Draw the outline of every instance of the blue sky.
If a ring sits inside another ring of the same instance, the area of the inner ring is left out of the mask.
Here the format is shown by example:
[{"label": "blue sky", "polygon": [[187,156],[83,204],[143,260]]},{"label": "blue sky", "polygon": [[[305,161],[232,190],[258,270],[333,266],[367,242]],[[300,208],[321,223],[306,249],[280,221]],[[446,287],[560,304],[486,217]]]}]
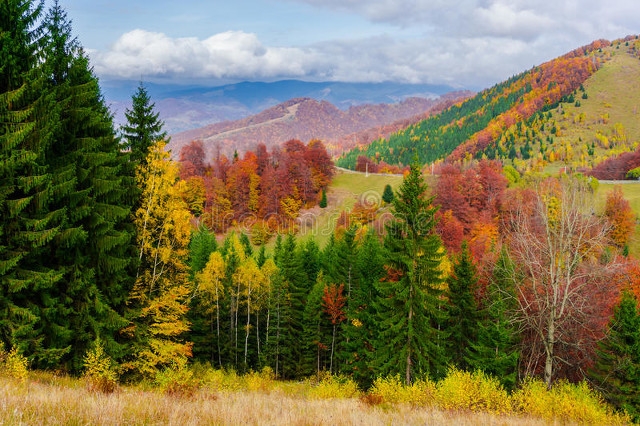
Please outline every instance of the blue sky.
[{"label": "blue sky", "polygon": [[90,55],[95,71],[102,80],[131,79],[159,82],[212,84],[242,81],[272,81],[284,79],[319,81],[375,82],[390,81],[408,83],[449,84],[460,88],[482,89],[599,38],[612,39],[640,33],[640,8],[635,0],[600,1],[596,0],[459,0],[215,0],[211,1],[181,0],[60,0],[80,41]]}]

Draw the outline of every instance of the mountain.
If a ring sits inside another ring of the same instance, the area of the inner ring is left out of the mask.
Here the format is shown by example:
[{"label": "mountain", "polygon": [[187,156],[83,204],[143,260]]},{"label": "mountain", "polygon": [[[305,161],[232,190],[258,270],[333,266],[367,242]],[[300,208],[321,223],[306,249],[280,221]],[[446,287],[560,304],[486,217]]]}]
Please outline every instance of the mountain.
[{"label": "mountain", "polygon": [[[524,72],[479,93],[465,102],[451,106],[442,112],[383,138],[377,139],[367,146],[346,153],[338,159],[338,165],[355,169],[359,157],[366,156],[371,163],[408,164],[416,152],[422,163],[480,158],[498,159],[522,172],[533,170],[552,171],[560,168],[585,172],[609,158],[635,150],[640,138],[640,127],[637,114],[640,97],[640,87],[637,83],[640,79],[640,41],[636,35],[613,41],[598,40]],[[624,168],[634,165],[625,159]],[[622,176],[629,170],[621,170]]]},{"label": "mountain", "polygon": [[[326,101],[343,110],[353,106],[367,104],[396,103],[411,97],[432,99],[456,89],[445,85],[404,84],[388,82],[380,83],[308,82],[295,80],[285,80],[273,82],[245,82],[216,86],[205,86],[145,83],[147,89],[165,123],[165,129],[171,134],[201,127],[223,121],[231,121],[247,117],[294,98],[310,98],[319,101]],[[110,81],[100,82],[106,100],[114,113],[116,124],[125,123],[124,112],[131,104],[131,96],[140,82],[134,81]]]},{"label": "mountain", "polygon": [[437,98],[424,98],[412,97],[393,104],[369,104],[352,106],[344,110],[325,100],[320,101],[309,98],[294,98],[267,109],[257,114],[238,120],[211,124],[202,128],[186,131],[172,135],[169,147],[175,155],[184,145],[194,140],[203,140],[208,158],[212,158],[218,149],[228,157],[235,151],[241,153],[254,148],[259,143],[263,143],[270,148],[291,139],[297,139],[306,142],[312,139],[321,139],[332,154],[340,153],[345,149],[350,149],[365,138],[368,132],[374,132],[378,135],[387,134],[409,123],[417,121],[429,115],[431,111],[440,111],[454,102],[469,97],[472,92],[462,91],[447,94]]}]

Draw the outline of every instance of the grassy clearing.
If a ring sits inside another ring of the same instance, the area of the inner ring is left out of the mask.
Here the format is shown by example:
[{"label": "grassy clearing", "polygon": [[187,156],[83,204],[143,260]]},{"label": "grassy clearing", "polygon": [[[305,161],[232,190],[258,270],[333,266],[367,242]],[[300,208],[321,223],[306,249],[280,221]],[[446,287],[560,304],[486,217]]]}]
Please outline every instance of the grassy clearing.
[{"label": "grassy clearing", "polygon": [[198,372],[201,382],[195,392],[184,394],[169,394],[149,385],[121,387],[112,393],[90,392],[81,380],[40,372],[31,372],[26,381],[7,376],[0,376],[0,423],[4,425],[37,425],[84,424],[101,425],[144,424],[181,425],[185,424],[248,425],[266,424],[273,425],[439,425],[443,424],[474,425],[627,424],[628,419],[614,414],[586,386],[562,384],[548,392],[542,382],[532,381],[510,396],[492,379],[480,374],[454,371],[442,382],[421,381],[408,388],[396,378],[378,380],[370,393],[361,393],[349,379],[328,376],[299,382],[275,381],[269,374],[255,373],[243,376],[211,369]]},{"label": "grassy clearing", "polygon": [[301,211],[300,218],[301,225],[300,230],[300,236],[304,238],[314,238],[321,248],[325,245],[335,228],[336,222],[342,212],[351,210],[357,201],[380,204],[384,188],[388,183],[395,191],[401,183],[404,177],[396,175],[370,174],[338,171],[331,184],[327,193],[327,207],[323,209],[316,207]]}]

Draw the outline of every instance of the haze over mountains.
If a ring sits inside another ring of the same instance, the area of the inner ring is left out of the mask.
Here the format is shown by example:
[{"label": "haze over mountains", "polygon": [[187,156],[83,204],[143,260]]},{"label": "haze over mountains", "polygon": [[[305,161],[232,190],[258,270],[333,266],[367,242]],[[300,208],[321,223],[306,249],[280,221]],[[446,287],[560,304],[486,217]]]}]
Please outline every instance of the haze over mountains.
[{"label": "haze over mountains", "polygon": [[[406,84],[389,82],[383,83],[306,82],[295,80],[286,80],[273,82],[244,82],[212,87],[206,86],[144,83],[164,123],[169,135],[219,122],[244,118],[294,98],[308,98],[331,103],[340,109],[346,109],[352,106],[367,104],[396,103],[411,97],[434,99],[441,95],[458,89],[447,85]],[[124,112],[131,104],[131,97],[140,81],[111,81],[101,81],[105,98],[115,115],[116,125],[125,122]]]}]

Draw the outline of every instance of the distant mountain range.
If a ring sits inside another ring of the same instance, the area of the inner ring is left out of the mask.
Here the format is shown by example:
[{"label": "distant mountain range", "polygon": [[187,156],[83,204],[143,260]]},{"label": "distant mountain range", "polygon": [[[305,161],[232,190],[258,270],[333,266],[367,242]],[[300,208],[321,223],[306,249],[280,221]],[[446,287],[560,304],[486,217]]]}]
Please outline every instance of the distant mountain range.
[{"label": "distant mountain range", "polygon": [[352,106],[343,111],[328,101],[320,101],[309,98],[295,98],[279,104],[254,115],[242,119],[217,123],[200,128],[174,134],[168,146],[176,156],[184,145],[194,140],[203,140],[207,158],[211,159],[220,153],[230,156],[236,151],[241,155],[248,150],[254,150],[258,143],[264,143],[270,151],[274,146],[291,139],[297,139],[306,143],[312,139],[319,139],[324,143],[331,155],[337,155],[360,144],[366,144],[375,138],[383,137],[442,110],[457,101],[468,98],[473,92],[462,91],[449,93],[436,98],[408,98],[400,102],[391,104],[368,104]]},{"label": "distant mountain range", "polygon": [[[212,87],[206,86],[144,83],[170,135],[220,122],[242,119],[258,113],[284,102],[297,98],[307,98],[319,101],[325,101],[342,110],[366,104],[394,104],[409,98],[435,99],[454,90],[451,86],[439,85],[384,83],[306,82],[295,80],[286,80],[274,82],[245,82]],[[131,97],[135,92],[139,82],[135,81],[102,81],[101,86],[106,100],[115,116],[117,126],[125,122],[124,112],[131,104]]]}]

